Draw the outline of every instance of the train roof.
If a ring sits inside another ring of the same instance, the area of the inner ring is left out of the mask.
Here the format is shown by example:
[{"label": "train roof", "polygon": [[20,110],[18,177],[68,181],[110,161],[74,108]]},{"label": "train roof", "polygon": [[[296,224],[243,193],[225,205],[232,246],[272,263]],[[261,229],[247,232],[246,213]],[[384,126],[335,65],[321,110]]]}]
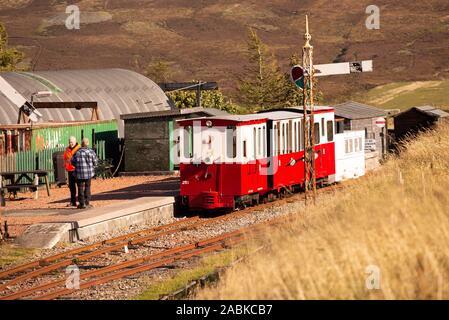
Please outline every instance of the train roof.
[{"label": "train roof", "polygon": [[[195,118],[190,119],[178,120],[179,125],[188,125],[193,122],[198,121],[207,120],[211,121],[218,120],[220,124],[227,125],[231,123],[248,124],[248,125],[253,124],[264,122],[268,120],[285,120],[290,119],[303,118],[303,107],[296,107],[292,108],[288,108],[272,110],[263,111],[256,114],[236,115],[231,115],[219,116]],[[329,107],[318,106],[314,108],[314,111],[318,113],[333,112],[333,108]]]}]

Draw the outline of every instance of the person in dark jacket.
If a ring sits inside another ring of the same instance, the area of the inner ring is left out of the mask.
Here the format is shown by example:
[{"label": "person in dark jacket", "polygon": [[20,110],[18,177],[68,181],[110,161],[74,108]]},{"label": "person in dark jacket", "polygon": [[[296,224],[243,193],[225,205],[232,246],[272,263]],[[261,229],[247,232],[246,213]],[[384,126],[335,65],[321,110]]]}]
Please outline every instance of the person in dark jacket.
[{"label": "person in dark jacket", "polygon": [[72,163],[75,168],[75,175],[77,180],[79,209],[83,209],[93,207],[90,205],[91,191],[91,180],[95,175],[95,168],[97,164],[98,159],[96,154],[93,150],[89,148],[89,141],[86,137],[82,141],[81,148],[76,152],[72,158]]}]

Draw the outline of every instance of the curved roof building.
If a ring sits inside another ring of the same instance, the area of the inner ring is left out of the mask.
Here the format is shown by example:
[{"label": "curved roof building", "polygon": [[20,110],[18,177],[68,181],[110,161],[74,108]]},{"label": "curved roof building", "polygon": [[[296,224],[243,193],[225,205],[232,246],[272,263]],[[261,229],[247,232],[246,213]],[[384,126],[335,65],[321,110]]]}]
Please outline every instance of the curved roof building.
[{"label": "curved roof building", "polygon": [[[97,70],[73,70],[26,72],[9,72],[0,74],[10,85],[29,101],[34,92],[42,91],[50,91],[54,94],[47,98],[35,98],[33,102],[68,103],[78,103],[95,102],[98,106],[99,120],[111,120],[116,119],[118,123],[120,136],[123,136],[123,125],[119,115],[133,113],[169,110],[173,108],[168,98],[158,85],[146,77],[135,72],[122,69],[99,69]],[[74,108],[66,109],[38,109],[43,116],[41,122],[54,122],[85,121],[91,119],[92,111],[88,109],[82,109],[78,110]],[[17,123],[19,110],[9,99],[0,92],[0,125],[9,125]]]}]

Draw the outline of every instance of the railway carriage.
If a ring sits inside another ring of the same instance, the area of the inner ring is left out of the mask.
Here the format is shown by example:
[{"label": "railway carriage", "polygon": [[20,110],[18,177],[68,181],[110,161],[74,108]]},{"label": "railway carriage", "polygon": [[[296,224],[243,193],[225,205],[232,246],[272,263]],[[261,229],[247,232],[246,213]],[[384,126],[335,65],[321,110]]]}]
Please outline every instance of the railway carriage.
[{"label": "railway carriage", "polygon": [[[180,174],[181,183],[180,194],[182,203],[193,209],[211,209],[228,208],[233,209],[251,204],[303,188],[304,179],[303,112],[302,108],[289,108],[248,115],[234,115],[182,120],[178,121],[180,129],[178,134]],[[315,166],[317,181],[321,182],[334,181],[336,176],[334,110],[329,107],[316,107],[313,129],[315,140]]]}]

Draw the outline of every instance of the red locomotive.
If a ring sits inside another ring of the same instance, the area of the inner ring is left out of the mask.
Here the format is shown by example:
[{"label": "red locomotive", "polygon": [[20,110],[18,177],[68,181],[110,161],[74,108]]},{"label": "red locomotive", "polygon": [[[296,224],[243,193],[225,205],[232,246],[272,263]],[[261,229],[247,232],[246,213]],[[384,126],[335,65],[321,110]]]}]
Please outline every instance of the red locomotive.
[{"label": "red locomotive", "polygon": [[[223,208],[235,209],[244,206],[255,204],[266,199],[304,188],[303,108],[289,108],[248,115],[234,115],[182,120],[178,121],[180,129],[179,137],[180,195],[182,203],[192,209],[204,209],[208,210]],[[316,145],[315,150],[315,167],[317,181],[335,181],[336,165],[334,110],[330,107],[316,107],[313,131]]]}]

